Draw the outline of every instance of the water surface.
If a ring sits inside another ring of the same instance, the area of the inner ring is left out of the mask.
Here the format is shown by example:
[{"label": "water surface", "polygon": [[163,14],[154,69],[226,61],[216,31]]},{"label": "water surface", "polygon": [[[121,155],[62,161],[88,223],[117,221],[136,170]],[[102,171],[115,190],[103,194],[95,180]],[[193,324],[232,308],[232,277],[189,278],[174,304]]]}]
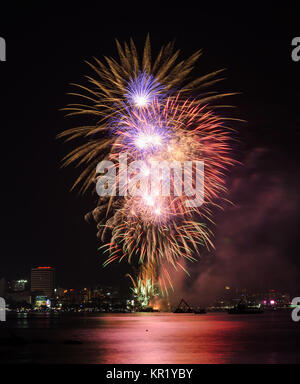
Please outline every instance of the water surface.
[{"label": "water surface", "polygon": [[107,363],[111,364],[130,363],[174,364],[227,363],[300,363],[300,324],[292,321],[290,312],[282,313],[266,313],[259,315],[230,315],[226,313],[208,313],[204,315],[156,313],[83,315],[79,314],[66,314],[51,316],[46,314],[28,315],[9,318],[4,327],[2,322],[0,337],[0,358],[2,362],[35,363]]}]

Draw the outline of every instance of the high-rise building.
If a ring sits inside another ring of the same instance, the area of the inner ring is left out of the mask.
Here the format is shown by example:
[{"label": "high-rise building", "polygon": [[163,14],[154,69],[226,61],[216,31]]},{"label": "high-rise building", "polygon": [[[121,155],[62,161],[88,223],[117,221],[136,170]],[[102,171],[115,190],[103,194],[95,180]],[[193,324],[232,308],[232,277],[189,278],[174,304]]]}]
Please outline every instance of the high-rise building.
[{"label": "high-rise building", "polygon": [[55,269],[51,267],[39,267],[35,268],[32,268],[31,273],[31,291],[34,293],[46,296],[49,298],[53,297],[54,293],[55,283]]}]

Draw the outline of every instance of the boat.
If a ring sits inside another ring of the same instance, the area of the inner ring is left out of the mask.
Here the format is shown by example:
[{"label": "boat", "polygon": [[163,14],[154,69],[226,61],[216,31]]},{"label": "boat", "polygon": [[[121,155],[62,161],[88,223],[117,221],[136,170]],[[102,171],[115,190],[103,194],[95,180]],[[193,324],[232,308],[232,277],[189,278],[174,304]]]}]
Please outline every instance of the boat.
[{"label": "boat", "polygon": [[175,310],[174,309],[173,313],[188,313],[201,314],[205,314],[206,312],[207,311],[203,308],[200,308],[194,309],[183,299],[182,298],[179,304]]}]

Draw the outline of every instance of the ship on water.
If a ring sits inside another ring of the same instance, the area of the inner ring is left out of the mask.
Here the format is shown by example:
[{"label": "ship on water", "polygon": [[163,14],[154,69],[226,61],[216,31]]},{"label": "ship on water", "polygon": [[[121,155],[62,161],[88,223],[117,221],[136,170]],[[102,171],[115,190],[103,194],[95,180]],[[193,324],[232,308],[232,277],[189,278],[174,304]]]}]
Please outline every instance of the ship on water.
[{"label": "ship on water", "polygon": [[202,314],[206,314],[206,310],[203,308],[198,307],[196,308],[191,307],[184,299],[181,299],[180,303],[179,304],[175,310],[174,309],[173,313],[187,313]]}]

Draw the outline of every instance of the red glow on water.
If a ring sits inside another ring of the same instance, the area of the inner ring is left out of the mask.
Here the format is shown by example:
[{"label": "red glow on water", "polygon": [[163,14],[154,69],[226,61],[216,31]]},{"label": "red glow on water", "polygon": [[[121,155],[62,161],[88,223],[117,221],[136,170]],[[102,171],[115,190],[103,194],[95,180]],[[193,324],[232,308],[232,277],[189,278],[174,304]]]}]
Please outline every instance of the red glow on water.
[{"label": "red glow on water", "polygon": [[[208,313],[204,315],[163,313],[107,314],[84,316],[73,315],[54,317],[46,314],[37,318],[25,317],[21,323],[17,320],[18,333],[24,337],[28,336],[28,330],[32,330],[34,341],[40,337],[46,339],[53,338],[53,343],[48,343],[46,349],[44,344],[35,343],[28,349],[38,363],[107,364],[201,364],[257,364],[300,363],[300,328],[296,322],[291,321],[290,311],[282,312],[267,311],[263,314],[257,315],[232,315],[225,313]],[[66,340],[78,340],[83,342],[79,349],[64,343]],[[4,351],[6,347],[2,348],[0,342],[0,352]]]},{"label": "red glow on water", "polygon": [[137,363],[141,364],[148,363],[157,364],[180,363],[184,364],[213,363],[230,361],[230,353],[224,353],[227,348],[225,340],[229,339],[234,343],[238,343],[239,336],[243,331],[243,324],[235,317],[233,322],[227,321],[207,321],[207,318],[194,315],[169,315],[165,314],[149,315],[140,314],[134,317],[129,315],[118,316],[108,315],[102,318],[103,324],[110,332],[97,333],[92,336],[98,340],[101,351],[98,363]]}]

